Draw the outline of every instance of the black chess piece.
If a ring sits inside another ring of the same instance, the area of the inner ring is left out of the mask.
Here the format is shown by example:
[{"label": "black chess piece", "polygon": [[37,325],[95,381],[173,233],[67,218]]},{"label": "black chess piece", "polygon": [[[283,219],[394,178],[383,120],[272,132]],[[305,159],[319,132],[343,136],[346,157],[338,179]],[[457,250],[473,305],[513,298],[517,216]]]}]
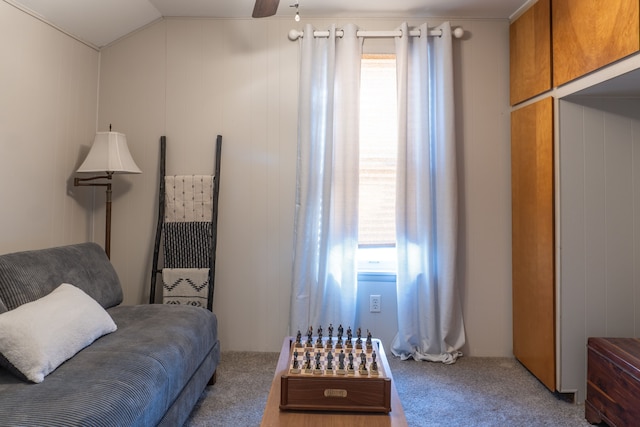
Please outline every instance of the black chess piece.
[{"label": "black chess piece", "polygon": [[366,362],[366,355],[363,351],[361,354],[360,352],[360,356],[361,362],[360,360],[359,370],[362,371],[367,371]]},{"label": "black chess piece", "polygon": [[307,345],[311,346],[312,344],[313,327],[311,326],[309,326],[309,328],[307,332]]}]

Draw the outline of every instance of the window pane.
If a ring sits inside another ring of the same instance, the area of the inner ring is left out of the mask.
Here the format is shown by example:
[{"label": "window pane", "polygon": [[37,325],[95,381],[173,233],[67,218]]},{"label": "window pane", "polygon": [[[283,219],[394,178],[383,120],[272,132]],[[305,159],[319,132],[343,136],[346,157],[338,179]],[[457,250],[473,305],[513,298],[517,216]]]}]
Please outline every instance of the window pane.
[{"label": "window pane", "polygon": [[364,55],[362,61],[360,120],[360,188],[359,211],[359,245],[395,245],[395,208],[397,137],[396,78],[395,55]]}]

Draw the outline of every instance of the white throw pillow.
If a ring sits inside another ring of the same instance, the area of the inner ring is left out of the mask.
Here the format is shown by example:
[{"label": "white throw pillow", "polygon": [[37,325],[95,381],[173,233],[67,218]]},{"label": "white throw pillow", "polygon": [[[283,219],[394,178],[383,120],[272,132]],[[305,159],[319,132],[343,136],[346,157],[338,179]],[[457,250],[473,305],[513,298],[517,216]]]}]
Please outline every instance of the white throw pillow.
[{"label": "white throw pillow", "polygon": [[100,337],[118,329],[112,319],[99,303],[77,287],[64,283],[46,296],[35,301],[27,303],[7,312],[0,314],[0,355],[3,363],[10,363],[9,370],[13,372],[17,371],[33,383],[41,383],[46,376],[67,360]]}]

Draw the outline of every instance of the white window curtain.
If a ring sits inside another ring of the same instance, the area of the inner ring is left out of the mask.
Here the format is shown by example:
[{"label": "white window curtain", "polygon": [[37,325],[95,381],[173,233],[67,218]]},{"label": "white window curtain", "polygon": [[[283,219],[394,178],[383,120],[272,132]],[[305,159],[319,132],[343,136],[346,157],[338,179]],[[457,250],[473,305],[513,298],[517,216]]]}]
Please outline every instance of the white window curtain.
[{"label": "white window curtain", "polygon": [[405,358],[453,363],[463,354],[459,351],[466,341],[460,300],[456,278],[457,198],[451,26],[448,22],[438,27],[442,32],[442,37],[428,37],[426,23],[420,27],[421,37],[409,37],[406,22],[401,28],[403,36],[396,38],[399,136],[396,213],[398,266],[397,278],[398,323],[399,330],[392,344],[392,354]]},{"label": "white window curtain", "polygon": [[337,38],[335,25],[331,27],[329,38],[313,37],[314,28],[308,23],[305,27],[301,48],[298,142],[298,164],[294,258],[290,327],[294,335],[298,329],[304,333],[310,326],[327,328],[333,322],[355,327],[357,280],[356,260],[359,151],[358,147],[360,71],[362,40],[357,37],[357,26],[345,25],[343,37]]}]

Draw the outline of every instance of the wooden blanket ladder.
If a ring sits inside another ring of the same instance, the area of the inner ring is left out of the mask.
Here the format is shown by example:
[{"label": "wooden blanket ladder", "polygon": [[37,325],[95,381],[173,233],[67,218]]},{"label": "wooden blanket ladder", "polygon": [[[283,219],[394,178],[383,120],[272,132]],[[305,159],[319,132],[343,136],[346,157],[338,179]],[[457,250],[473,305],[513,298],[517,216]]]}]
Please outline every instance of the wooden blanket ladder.
[{"label": "wooden blanket ladder", "polygon": [[[167,259],[178,259],[181,268],[195,267],[191,265],[187,265],[192,254],[169,254],[168,250],[174,250],[184,247],[190,252],[193,245],[199,252],[198,257],[200,261],[196,267],[208,267],[208,271],[202,270],[206,274],[205,283],[193,283],[189,278],[185,279],[195,289],[201,289],[206,282],[206,308],[212,312],[213,303],[216,257],[218,209],[222,136],[218,135],[216,139],[213,182],[211,194],[211,222],[182,222],[174,234],[173,228],[177,223],[167,222],[166,208],[167,204],[166,145],[166,136],[160,136],[160,167],[158,215],[152,265],[149,303],[154,304],[156,299],[157,275],[163,276],[163,270],[174,265],[168,265]],[[200,239],[194,239],[192,246],[191,235],[194,231],[200,233]],[[163,287],[163,295],[170,288],[163,278],[161,283]],[[159,268],[161,247],[163,251],[162,263],[164,268]],[[201,305],[191,302],[184,302],[193,305]],[[166,303],[176,303],[170,300]],[[180,279],[175,283],[184,281]],[[177,245],[175,240],[180,240]],[[201,243],[196,244],[195,240]],[[207,258],[202,260],[203,256]]]}]

